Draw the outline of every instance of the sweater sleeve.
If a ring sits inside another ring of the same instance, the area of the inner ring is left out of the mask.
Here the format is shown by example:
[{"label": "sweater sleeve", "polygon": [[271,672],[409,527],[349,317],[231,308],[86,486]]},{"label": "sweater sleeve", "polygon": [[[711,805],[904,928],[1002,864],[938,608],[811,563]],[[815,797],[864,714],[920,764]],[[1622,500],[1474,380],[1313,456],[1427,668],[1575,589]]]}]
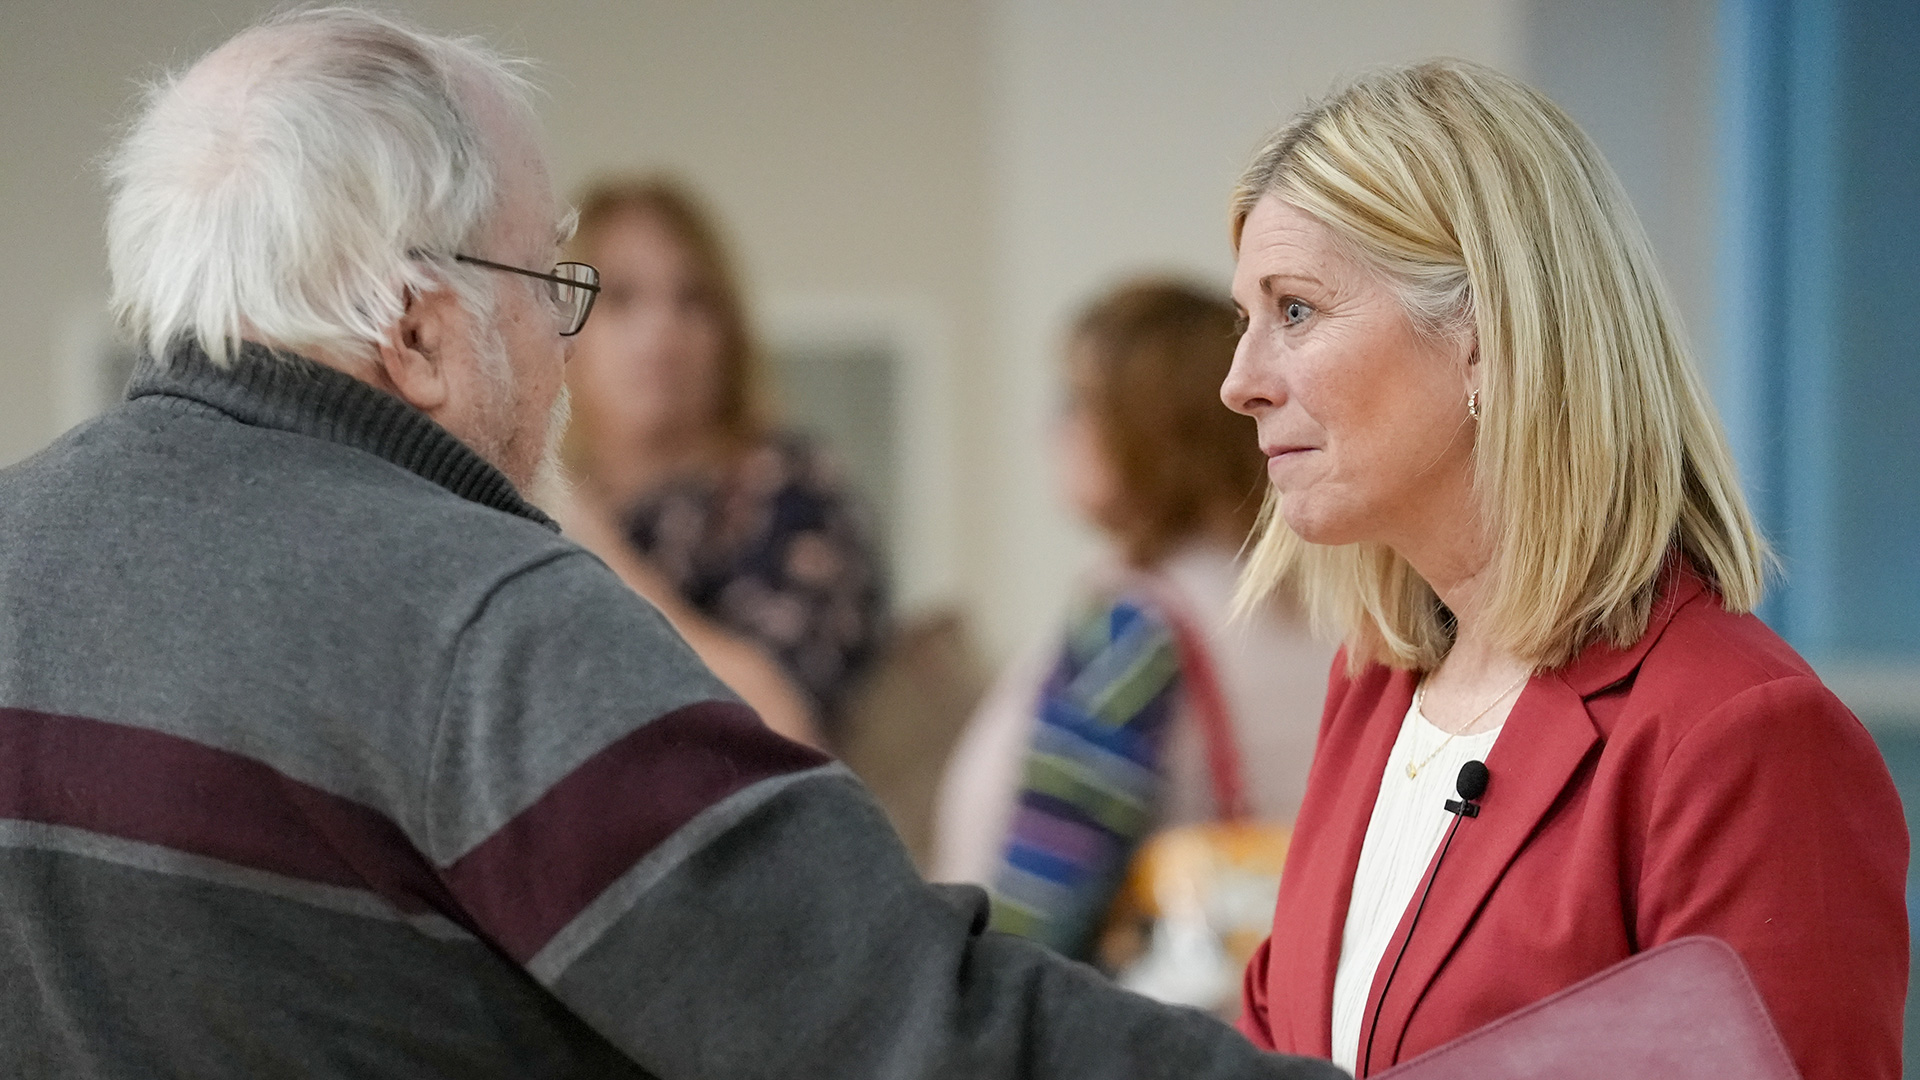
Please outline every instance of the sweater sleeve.
[{"label": "sweater sleeve", "polygon": [[483,936],[616,1047],[661,1078],[874,1077],[1339,1077],[1326,1063],[1266,1056],[1212,1017],[1139,999],[1027,942],[983,930],[985,897],[924,884],[873,800],[844,769],[771,733],[710,677],[655,612],[587,556],[570,556],[527,570],[501,585],[464,632],[452,670],[424,812],[432,858]]},{"label": "sweater sleeve", "polygon": [[1767,682],[1732,698],[1692,727],[1670,755],[1653,799],[1636,931],[1642,948],[1693,933],[1723,938],[1741,954],[1805,1080],[1891,1080],[1899,1076],[1902,1017],[1909,951],[1904,891],[1908,844],[1898,797],[1878,752],[1862,726],[1815,678],[1799,676]]}]

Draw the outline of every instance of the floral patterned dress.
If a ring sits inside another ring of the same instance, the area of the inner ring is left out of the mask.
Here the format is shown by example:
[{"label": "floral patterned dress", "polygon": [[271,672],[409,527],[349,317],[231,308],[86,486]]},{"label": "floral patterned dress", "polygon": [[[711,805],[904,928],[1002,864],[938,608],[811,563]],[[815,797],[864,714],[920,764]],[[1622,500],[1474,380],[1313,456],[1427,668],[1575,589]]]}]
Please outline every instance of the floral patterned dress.
[{"label": "floral patterned dress", "polygon": [[667,576],[681,596],[709,618],[762,646],[809,697],[831,741],[850,691],[875,656],[887,622],[885,575],[866,515],[830,457],[802,435],[783,433],[768,437],[744,453],[725,475],[678,479],[653,492],[623,515],[624,530],[633,545]]}]

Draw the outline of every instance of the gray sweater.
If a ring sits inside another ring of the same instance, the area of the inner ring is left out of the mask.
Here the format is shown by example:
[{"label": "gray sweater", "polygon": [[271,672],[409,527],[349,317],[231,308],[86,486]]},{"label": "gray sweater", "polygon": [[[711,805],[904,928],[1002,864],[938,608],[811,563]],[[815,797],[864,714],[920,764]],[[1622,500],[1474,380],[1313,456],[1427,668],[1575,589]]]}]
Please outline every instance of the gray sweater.
[{"label": "gray sweater", "polygon": [[126,403],[0,475],[0,989],[0,1074],[10,1078],[239,1077],[1300,1077],[1340,1076],[1328,1065],[1263,1056],[1215,1019],[1136,998],[1023,942],[981,930],[982,898],[924,885],[865,790],[838,765],[772,734],[694,658],[657,612],[523,500],[505,478],[424,415],[365,384],[318,365],[249,348],[230,372],[189,351],[138,369]]}]

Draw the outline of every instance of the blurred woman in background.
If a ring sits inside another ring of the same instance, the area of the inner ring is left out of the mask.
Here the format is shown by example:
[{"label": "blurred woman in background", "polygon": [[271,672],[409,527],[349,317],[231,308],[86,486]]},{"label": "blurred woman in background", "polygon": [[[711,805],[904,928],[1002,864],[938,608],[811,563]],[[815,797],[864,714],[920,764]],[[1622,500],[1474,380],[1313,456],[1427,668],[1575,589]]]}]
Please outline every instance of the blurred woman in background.
[{"label": "blurred woman in background", "polygon": [[1302,797],[1331,650],[1311,640],[1301,619],[1281,602],[1261,603],[1242,622],[1229,622],[1240,547],[1256,519],[1263,470],[1251,423],[1221,407],[1217,389],[1232,360],[1236,316],[1224,297],[1177,282],[1146,280],[1120,287],[1091,306],[1076,323],[1066,350],[1068,401],[1057,439],[1068,501],[1113,545],[1111,565],[1097,574],[1064,631],[1007,670],[957,745],[939,798],[933,877],[986,883],[994,892],[995,927],[1038,939],[1071,956],[1087,958],[1138,841],[1159,826],[1232,818],[1292,822]]},{"label": "blurred woman in background", "polygon": [[884,575],[864,517],[834,464],[810,440],[772,424],[765,408],[761,369],[736,278],[713,221],[689,191],[662,177],[612,179],[590,186],[578,199],[579,227],[571,250],[600,270],[602,287],[592,319],[581,333],[568,374],[574,414],[565,449],[575,487],[562,523],[664,611],[707,662],[779,731],[807,742],[830,742],[847,694],[873,656],[885,622]]}]

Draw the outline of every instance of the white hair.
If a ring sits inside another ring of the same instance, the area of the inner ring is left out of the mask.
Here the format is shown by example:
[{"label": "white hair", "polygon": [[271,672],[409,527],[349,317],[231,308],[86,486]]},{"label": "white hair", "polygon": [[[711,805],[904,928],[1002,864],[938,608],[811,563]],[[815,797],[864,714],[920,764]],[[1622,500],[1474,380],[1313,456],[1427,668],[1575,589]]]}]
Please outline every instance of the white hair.
[{"label": "white hair", "polygon": [[520,62],[477,41],[430,35],[380,13],[352,7],[327,7],[280,14],[238,35],[203,62],[149,86],[142,112],[109,161],[108,245],[114,311],[125,331],[163,362],[176,347],[195,342],[217,363],[226,364],[243,337],[288,349],[365,358],[404,311],[406,293],[451,285],[472,310],[483,288],[479,273],[446,260],[480,236],[494,216],[499,196],[491,145],[470,110],[476,94],[489,93],[531,125],[533,89]]}]

